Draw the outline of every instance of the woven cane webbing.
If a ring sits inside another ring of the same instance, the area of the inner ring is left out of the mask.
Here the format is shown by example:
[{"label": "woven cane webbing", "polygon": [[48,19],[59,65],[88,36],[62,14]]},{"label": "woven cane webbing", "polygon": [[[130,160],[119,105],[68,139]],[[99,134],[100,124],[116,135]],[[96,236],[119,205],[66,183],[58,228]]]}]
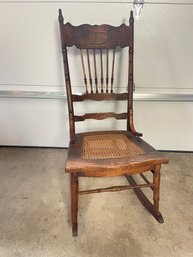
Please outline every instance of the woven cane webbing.
[{"label": "woven cane webbing", "polygon": [[144,154],[144,152],[141,148],[136,145],[126,136],[122,134],[106,134],[104,135],[97,135],[85,136],[83,139],[83,158],[88,159],[98,159],[113,158],[117,158],[129,156],[140,155]]}]

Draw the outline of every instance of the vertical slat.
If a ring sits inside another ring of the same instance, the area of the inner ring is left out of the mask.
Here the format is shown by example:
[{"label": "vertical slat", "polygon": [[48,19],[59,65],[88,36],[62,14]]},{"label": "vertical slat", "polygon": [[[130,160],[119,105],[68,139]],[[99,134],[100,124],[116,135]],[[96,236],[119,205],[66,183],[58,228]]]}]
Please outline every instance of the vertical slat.
[{"label": "vertical slat", "polygon": [[111,80],[111,93],[113,93],[113,89],[114,77],[114,71],[115,57],[115,49],[113,49],[113,54],[112,67]]},{"label": "vertical slat", "polygon": [[87,59],[88,66],[89,76],[89,80],[91,89],[91,93],[93,93],[92,80],[91,70],[90,63],[89,50],[90,49],[86,49]]},{"label": "vertical slat", "polygon": [[87,80],[85,69],[84,60],[83,56],[82,49],[80,49],[81,60],[83,72],[84,77],[84,81],[86,89],[86,93],[88,93],[88,89]]},{"label": "vertical slat", "polygon": [[110,50],[106,49],[106,93],[108,93],[108,89],[109,77],[109,71],[108,73],[109,66],[108,68],[109,64],[109,51]]},{"label": "vertical slat", "polygon": [[98,93],[98,82],[97,73],[96,60],[96,56],[95,49],[93,49],[94,63],[94,69],[95,75],[95,79],[96,93]]},{"label": "vertical slat", "polygon": [[104,81],[103,74],[103,60],[102,49],[100,49],[100,57],[101,71],[101,93],[103,93],[103,85]]}]

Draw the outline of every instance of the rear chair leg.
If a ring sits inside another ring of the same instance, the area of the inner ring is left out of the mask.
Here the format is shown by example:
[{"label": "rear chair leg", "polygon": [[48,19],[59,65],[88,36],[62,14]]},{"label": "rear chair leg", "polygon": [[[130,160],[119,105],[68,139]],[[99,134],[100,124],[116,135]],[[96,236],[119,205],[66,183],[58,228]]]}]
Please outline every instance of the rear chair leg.
[{"label": "rear chair leg", "polygon": [[[152,169],[153,175],[153,181],[154,185],[153,190],[153,205],[152,203],[146,196],[143,191],[139,188],[135,188],[133,189],[135,193],[139,200],[142,204],[150,213],[159,223],[164,223],[164,221],[162,215],[159,211],[159,196],[160,178],[160,170],[161,166],[160,165],[156,165],[154,169],[153,171]],[[134,179],[131,175],[126,175],[126,177],[130,185],[135,186],[137,185],[136,181]]]},{"label": "rear chair leg", "polygon": [[76,174],[71,174],[71,214],[72,230],[72,234],[73,236],[77,236],[78,234],[78,225],[77,221],[78,207],[78,175]]},{"label": "rear chair leg", "polygon": [[160,171],[161,165],[156,165],[154,170],[153,171],[153,185],[154,183],[153,196],[154,206],[157,211],[159,211],[159,200],[160,196],[159,198],[160,192]]}]

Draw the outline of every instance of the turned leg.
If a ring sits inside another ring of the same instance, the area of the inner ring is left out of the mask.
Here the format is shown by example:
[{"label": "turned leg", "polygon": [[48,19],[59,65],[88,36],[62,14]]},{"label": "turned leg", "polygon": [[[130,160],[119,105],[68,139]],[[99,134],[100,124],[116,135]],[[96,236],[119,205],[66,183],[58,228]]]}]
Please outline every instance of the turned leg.
[{"label": "turned leg", "polygon": [[[133,189],[137,197],[142,204],[150,213],[159,223],[163,223],[164,221],[162,215],[155,206],[155,204],[152,204],[152,203],[146,196],[143,191],[139,188],[135,188]],[[126,175],[126,177],[130,185],[134,186],[138,185],[137,184],[134,179],[131,175]],[[157,202],[157,191],[155,189],[156,193],[155,202]],[[156,204],[157,208],[158,207],[157,203]],[[154,171],[153,172],[154,174]]]},{"label": "turned leg", "polygon": [[153,185],[154,183],[153,196],[154,206],[157,211],[159,210],[159,203],[160,187],[160,171],[161,165],[156,165],[154,170],[153,173]]},{"label": "turned leg", "polygon": [[72,172],[71,177],[71,214],[72,230],[72,234],[73,236],[77,236],[78,234],[78,225],[77,221],[78,207],[78,175],[75,173],[74,175]]}]

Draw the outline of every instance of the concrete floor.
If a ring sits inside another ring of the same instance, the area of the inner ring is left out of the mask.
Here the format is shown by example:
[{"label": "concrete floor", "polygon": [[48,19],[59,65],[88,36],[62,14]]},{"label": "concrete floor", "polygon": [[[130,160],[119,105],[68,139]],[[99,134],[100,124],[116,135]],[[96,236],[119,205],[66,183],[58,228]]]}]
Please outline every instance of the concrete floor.
[{"label": "concrete floor", "polygon": [[[162,180],[160,208],[166,222],[160,225],[154,218],[147,213],[131,190],[117,193],[105,193],[81,196],[79,203],[79,235],[76,239],[71,236],[71,228],[69,218],[69,175],[64,173],[64,169],[67,150],[57,149],[40,149],[0,148],[0,257],[85,257],[89,256],[98,257],[147,257],[193,257],[193,154],[169,154],[170,164],[162,167]],[[124,178],[90,179],[80,179],[81,188],[88,188],[107,185],[127,183]]]}]

